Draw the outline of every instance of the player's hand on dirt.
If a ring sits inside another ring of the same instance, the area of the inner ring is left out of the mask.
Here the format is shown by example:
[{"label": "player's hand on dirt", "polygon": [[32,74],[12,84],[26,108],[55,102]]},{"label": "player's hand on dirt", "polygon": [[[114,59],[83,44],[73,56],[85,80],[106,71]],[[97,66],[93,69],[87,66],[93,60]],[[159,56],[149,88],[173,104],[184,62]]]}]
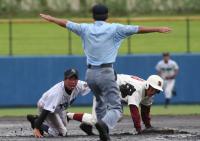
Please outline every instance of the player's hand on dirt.
[{"label": "player's hand on dirt", "polygon": [[166,33],[172,31],[172,29],[168,27],[160,27],[158,32],[162,33]]},{"label": "player's hand on dirt", "polygon": [[40,16],[44,19],[48,21],[52,21],[53,17],[49,15],[44,14],[40,14]]},{"label": "player's hand on dirt", "polygon": [[136,129],[137,132],[136,135],[146,134],[151,133],[157,130],[155,129],[157,128],[151,127],[147,128],[146,128],[142,130],[141,129],[139,130]]},{"label": "player's hand on dirt", "polygon": [[137,130],[136,128],[136,133],[137,131],[136,135],[138,135],[142,134],[142,129],[138,128]]},{"label": "player's hand on dirt", "polygon": [[145,129],[149,129],[154,128],[150,125],[152,124],[146,124],[145,127]]},{"label": "player's hand on dirt", "polygon": [[155,132],[160,128],[156,127],[152,127],[152,126],[148,128],[145,128],[142,132],[144,133],[148,133]]},{"label": "player's hand on dirt", "polygon": [[155,130],[155,128],[151,126],[151,127],[146,128],[142,131],[148,131]]},{"label": "player's hand on dirt", "polygon": [[40,138],[43,137],[40,132],[39,129],[35,128],[34,127],[34,132],[33,130],[34,135],[36,138]]}]

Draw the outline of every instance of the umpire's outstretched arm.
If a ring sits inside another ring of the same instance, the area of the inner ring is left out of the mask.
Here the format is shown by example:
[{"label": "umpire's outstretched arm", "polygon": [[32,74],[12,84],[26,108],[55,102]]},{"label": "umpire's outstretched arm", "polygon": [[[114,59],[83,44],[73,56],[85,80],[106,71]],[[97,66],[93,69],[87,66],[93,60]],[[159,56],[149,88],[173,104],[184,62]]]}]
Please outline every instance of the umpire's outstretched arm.
[{"label": "umpire's outstretched arm", "polygon": [[52,22],[61,26],[62,27],[66,28],[67,20],[63,19],[56,18],[49,15],[44,14],[40,14],[41,17],[46,20],[50,22]]},{"label": "umpire's outstretched arm", "polygon": [[170,32],[172,29],[168,27],[151,27],[139,26],[138,34],[139,33],[153,33],[151,32],[165,33]]}]

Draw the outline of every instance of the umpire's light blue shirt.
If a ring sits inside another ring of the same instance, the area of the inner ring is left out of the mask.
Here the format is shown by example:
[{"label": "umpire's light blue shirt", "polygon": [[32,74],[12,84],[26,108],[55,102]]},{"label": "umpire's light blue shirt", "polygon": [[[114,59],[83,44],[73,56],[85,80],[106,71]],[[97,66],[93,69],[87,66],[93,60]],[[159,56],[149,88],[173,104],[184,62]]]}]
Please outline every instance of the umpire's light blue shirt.
[{"label": "umpire's light blue shirt", "polygon": [[68,21],[66,25],[67,28],[78,35],[82,38],[82,40],[84,51],[87,57],[87,64],[95,65],[99,65],[107,63],[113,63],[115,62],[118,51],[118,49],[123,39],[138,32],[138,26],[126,25],[118,24],[114,23],[112,24],[102,21],[96,21],[93,23],[88,24],[84,23],[80,24],[69,21]]}]

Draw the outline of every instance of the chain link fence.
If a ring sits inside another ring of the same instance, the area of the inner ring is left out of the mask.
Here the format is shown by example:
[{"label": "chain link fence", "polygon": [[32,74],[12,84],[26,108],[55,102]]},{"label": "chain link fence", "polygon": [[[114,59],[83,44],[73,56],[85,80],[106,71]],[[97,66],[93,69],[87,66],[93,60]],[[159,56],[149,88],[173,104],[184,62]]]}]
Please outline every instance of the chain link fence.
[{"label": "chain link fence", "polygon": [[[83,52],[81,40],[78,36],[71,32],[53,24],[42,20],[36,19],[24,19],[22,20],[12,19],[10,20],[0,20],[0,55],[10,56],[17,55],[83,55]],[[149,26],[168,26],[173,28],[172,32],[164,35],[155,33],[153,34],[141,34],[132,36],[128,38],[123,42],[122,46],[119,50],[119,54],[159,53],[165,51],[181,53],[200,52],[199,44],[200,44],[199,38],[200,32],[199,27],[200,21],[200,17],[172,17],[170,18],[112,18],[107,22],[114,22],[126,24],[131,24]],[[79,22],[92,22],[92,19],[80,19],[72,19],[72,21]]]}]

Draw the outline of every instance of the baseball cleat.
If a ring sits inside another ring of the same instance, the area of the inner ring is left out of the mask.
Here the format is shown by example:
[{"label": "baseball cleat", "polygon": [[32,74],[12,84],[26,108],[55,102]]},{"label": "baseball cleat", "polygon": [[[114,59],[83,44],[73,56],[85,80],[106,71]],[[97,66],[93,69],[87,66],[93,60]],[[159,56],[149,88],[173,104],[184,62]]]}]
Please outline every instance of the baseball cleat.
[{"label": "baseball cleat", "polygon": [[110,139],[108,126],[102,121],[98,121],[95,125],[95,126],[97,129],[99,133],[100,140],[103,141],[108,141],[112,140]]},{"label": "baseball cleat", "polygon": [[90,136],[91,135],[95,135],[92,131],[92,126],[84,123],[81,123],[79,127],[80,127],[80,129],[84,131],[86,134]]}]

